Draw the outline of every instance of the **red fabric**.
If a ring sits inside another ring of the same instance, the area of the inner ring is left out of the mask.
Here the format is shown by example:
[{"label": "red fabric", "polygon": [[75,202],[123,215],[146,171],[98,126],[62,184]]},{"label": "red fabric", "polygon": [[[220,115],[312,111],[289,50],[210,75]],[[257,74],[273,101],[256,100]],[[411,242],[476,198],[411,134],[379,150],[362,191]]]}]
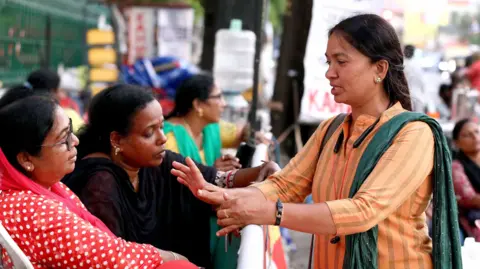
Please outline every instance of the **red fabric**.
[{"label": "red fabric", "polygon": [[272,260],[273,260],[275,264],[277,269],[287,269],[288,267],[286,263],[285,257],[285,253],[283,249],[282,239],[280,238],[278,238],[274,245],[273,253],[272,256]]},{"label": "red fabric", "polygon": [[[29,259],[35,269],[60,268],[75,268],[79,269],[98,268],[104,269],[121,268],[140,268],[151,269],[162,268],[163,261],[159,251],[154,246],[129,242],[117,237],[113,237],[93,226],[68,209],[62,202],[39,195],[34,194],[30,191],[18,191],[8,190],[0,192],[0,221],[15,242]],[[80,200],[62,184],[58,186],[71,196],[72,200],[78,207],[82,207]]]},{"label": "red fabric", "polygon": [[[0,222],[23,252],[27,255],[35,269],[60,268],[77,268],[81,269],[92,268],[125,268],[129,266],[133,268],[188,269],[199,269],[194,264],[184,261],[175,261],[164,263],[157,249],[151,245],[129,242],[117,237],[98,219],[88,212],[78,197],[63,184],[59,182],[52,186],[49,190],[32,181],[14,168],[8,161],[0,148]],[[6,252],[2,249],[0,260],[9,263]]]},{"label": "red fabric", "polygon": [[29,191],[35,194],[43,196],[63,203],[70,210],[102,231],[107,233],[111,236],[115,236],[107,227],[104,223],[90,213],[84,208],[77,206],[71,198],[70,200],[70,195],[61,187],[61,183],[57,183],[52,186],[50,190],[46,189],[25,176],[17,170],[9,163],[1,149],[0,150],[0,191],[6,191],[10,190],[17,191]]},{"label": "red fabric", "polygon": [[452,163],[452,174],[454,187],[457,200],[458,201],[467,201],[473,198],[476,194],[476,192],[465,174],[462,164],[459,161],[455,160]]},{"label": "red fabric", "polygon": [[159,268],[164,269],[197,269],[200,268],[191,263],[187,261],[169,261],[171,262],[166,262]]},{"label": "red fabric", "polygon": [[[452,163],[452,176],[455,193],[458,202],[467,202],[473,198],[477,194],[475,190],[469,180],[464,171],[463,165],[459,161],[455,160]],[[459,222],[462,227],[469,237],[474,237],[477,242],[480,242],[480,230],[478,227],[470,225],[466,217],[460,212],[459,218]]]},{"label": "red fabric", "polygon": [[80,113],[80,110],[78,105],[74,100],[69,97],[64,97],[66,98],[62,98],[59,103],[60,103],[60,106],[64,108],[69,108],[74,110],[78,113]]},{"label": "red fabric", "polygon": [[477,61],[471,65],[466,74],[469,79],[472,86],[473,87],[478,90],[480,90],[480,61]]}]

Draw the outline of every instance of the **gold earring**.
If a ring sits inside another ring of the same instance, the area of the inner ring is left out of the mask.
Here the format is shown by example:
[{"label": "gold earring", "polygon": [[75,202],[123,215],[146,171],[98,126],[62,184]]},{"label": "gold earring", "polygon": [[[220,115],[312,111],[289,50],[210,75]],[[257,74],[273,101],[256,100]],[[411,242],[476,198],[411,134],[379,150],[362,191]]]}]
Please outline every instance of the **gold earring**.
[{"label": "gold earring", "polygon": [[120,152],[122,150],[118,147],[115,147],[115,153],[116,157]]},{"label": "gold earring", "polygon": [[379,77],[378,76],[375,80],[375,81],[377,84],[381,82],[383,80]]},{"label": "gold earring", "polygon": [[203,109],[199,109],[198,111],[199,117],[203,117]]}]

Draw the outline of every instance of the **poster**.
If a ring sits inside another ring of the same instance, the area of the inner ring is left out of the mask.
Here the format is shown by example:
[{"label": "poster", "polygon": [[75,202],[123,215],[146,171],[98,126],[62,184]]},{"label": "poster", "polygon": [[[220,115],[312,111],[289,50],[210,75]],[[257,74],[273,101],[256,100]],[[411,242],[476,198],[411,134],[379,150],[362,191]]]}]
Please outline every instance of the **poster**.
[{"label": "poster", "polygon": [[328,68],[325,55],[328,39],[328,30],[341,20],[357,13],[373,13],[380,14],[383,7],[383,0],[337,0],[333,1],[327,0],[313,0],[312,20],[309,33],[304,61],[305,71],[305,76],[304,80],[305,90],[301,102],[301,109],[299,119],[301,123],[318,123],[339,113],[350,112],[350,107],[346,105],[336,103],[330,92],[331,88],[328,81],[325,76]]},{"label": "poster", "polygon": [[149,58],[155,55],[155,36],[154,38],[155,30],[155,13],[154,9],[150,8],[133,7],[128,9],[126,12],[128,20],[128,64],[133,64],[137,59],[146,57]]},{"label": "poster", "polygon": [[192,55],[193,34],[194,18],[194,10],[191,8],[159,8],[157,14],[157,39],[158,49],[157,56],[173,56],[187,61],[191,61]]}]

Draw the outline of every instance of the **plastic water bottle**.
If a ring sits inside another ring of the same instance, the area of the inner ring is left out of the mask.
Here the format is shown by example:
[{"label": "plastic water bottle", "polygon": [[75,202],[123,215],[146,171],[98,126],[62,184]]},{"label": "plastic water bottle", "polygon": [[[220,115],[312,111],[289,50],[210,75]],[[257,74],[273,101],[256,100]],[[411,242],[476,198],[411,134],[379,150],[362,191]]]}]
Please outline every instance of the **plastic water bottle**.
[{"label": "plastic water bottle", "polygon": [[231,20],[229,29],[220,29],[216,34],[215,50],[213,71],[216,83],[225,93],[229,93],[240,94],[253,86],[254,62],[256,36],[254,32],[246,30],[242,30],[242,21],[237,19]]}]

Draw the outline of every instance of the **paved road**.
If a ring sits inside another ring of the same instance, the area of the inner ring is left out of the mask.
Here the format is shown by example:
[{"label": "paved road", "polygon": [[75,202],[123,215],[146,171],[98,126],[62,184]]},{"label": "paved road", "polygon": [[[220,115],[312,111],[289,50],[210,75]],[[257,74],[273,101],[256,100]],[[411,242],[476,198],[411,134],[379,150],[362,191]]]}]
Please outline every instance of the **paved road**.
[{"label": "paved road", "polygon": [[308,269],[309,251],[310,251],[311,235],[299,232],[290,231],[290,234],[297,248],[296,252],[291,252],[289,255],[290,264],[289,269]]}]

